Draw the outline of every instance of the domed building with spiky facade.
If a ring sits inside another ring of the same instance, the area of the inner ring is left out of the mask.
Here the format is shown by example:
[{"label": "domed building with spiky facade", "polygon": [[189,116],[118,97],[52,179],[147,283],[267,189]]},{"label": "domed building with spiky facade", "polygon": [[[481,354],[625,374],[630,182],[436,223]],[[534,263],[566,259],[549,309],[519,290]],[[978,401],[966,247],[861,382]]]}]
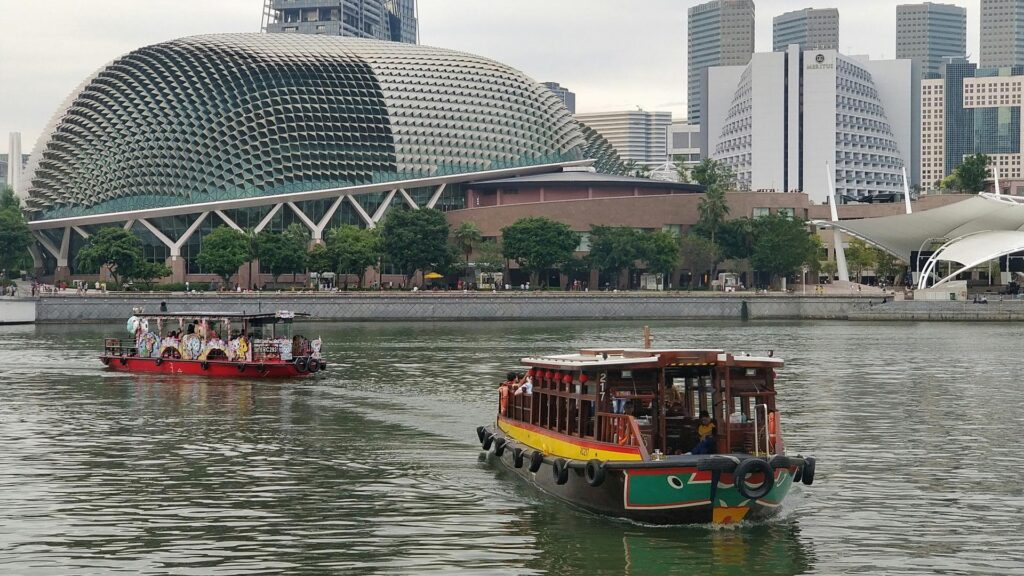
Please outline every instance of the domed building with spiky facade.
[{"label": "domed building with spiky facade", "polygon": [[71,277],[77,250],[101,227],[119,224],[140,236],[147,260],[170,264],[175,281],[203,273],[196,258],[204,236],[217,226],[280,231],[295,222],[307,227],[314,242],[322,239],[326,230],[344,223],[373,228],[395,206],[465,209],[468,187],[472,182],[561,171],[565,167],[591,166],[614,174],[621,165],[611,147],[598,136],[585,132],[554,94],[519,71],[488,59],[446,49],[344,37],[274,34],[227,34],[190,37],[141,48],[112,61],[84,81],[58,110],[34,149],[19,193],[39,245],[33,252],[44,276]]}]

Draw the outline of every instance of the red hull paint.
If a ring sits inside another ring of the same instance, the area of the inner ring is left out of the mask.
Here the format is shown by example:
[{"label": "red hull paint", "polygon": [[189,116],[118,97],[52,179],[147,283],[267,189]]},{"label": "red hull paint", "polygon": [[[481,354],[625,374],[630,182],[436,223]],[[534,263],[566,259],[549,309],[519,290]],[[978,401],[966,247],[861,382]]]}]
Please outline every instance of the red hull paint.
[{"label": "red hull paint", "polygon": [[[204,362],[199,360],[163,359],[158,366],[156,358],[148,358],[109,356],[100,356],[109,369],[123,372],[205,376],[209,377],[286,378],[308,376],[310,372],[299,372],[292,362],[274,362],[264,363],[262,372],[256,363],[241,363],[213,360],[205,362],[207,368],[203,368]],[[244,366],[243,371],[238,368]]]}]

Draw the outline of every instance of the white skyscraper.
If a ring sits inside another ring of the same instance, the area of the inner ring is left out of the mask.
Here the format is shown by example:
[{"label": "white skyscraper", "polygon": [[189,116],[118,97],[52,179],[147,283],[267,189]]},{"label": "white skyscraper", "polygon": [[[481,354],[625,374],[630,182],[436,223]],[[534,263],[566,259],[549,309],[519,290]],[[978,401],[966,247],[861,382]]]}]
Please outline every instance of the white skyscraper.
[{"label": "white skyscraper", "polygon": [[625,162],[633,161],[653,168],[666,162],[669,154],[668,135],[672,120],[671,112],[619,111],[611,112],[576,114],[575,119],[600,134],[614,147],[621,160]]},{"label": "white skyscraper", "polygon": [[21,141],[21,136],[20,132],[12,132],[9,137],[8,158],[7,177],[7,181],[11,187],[15,190],[16,194],[21,191],[22,158]]}]

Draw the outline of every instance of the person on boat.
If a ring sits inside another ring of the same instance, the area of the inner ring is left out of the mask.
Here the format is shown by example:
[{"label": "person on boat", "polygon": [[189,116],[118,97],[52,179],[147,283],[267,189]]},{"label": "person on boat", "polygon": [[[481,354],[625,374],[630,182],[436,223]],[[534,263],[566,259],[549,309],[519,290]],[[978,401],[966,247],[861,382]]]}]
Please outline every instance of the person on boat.
[{"label": "person on boat", "polygon": [[499,402],[500,414],[507,416],[508,414],[508,399],[513,386],[516,376],[514,372],[508,372],[506,376],[506,380],[499,385]]},{"label": "person on boat", "polygon": [[187,334],[193,334],[195,333],[198,322],[197,320],[193,320],[193,322],[187,325],[185,332]]},{"label": "person on boat", "polygon": [[528,396],[532,395],[533,384],[531,376],[519,373],[518,378],[519,383],[515,388],[514,395],[519,396],[524,395]]},{"label": "person on boat", "polygon": [[700,439],[697,445],[691,450],[691,454],[710,454],[714,453],[715,447],[715,437],[714,439],[715,424],[711,419],[707,411],[700,411],[700,422],[697,428],[697,432]]}]

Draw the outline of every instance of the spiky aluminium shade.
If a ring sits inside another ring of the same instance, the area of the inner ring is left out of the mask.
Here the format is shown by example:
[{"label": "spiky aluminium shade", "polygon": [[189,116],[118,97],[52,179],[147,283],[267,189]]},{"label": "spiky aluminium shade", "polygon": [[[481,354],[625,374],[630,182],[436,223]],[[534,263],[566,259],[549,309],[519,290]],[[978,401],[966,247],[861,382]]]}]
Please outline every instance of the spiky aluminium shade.
[{"label": "spiky aluminium shade", "polygon": [[28,171],[27,209],[34,220],[154,208],[579,160],[588,149],[580,128],[554,94],[516,70],[488,59],[449,50],[356,38],[287,34],[229,34],[190,37],[138,49],[108,64],[87,80],[58,112],[34,151]]}]

